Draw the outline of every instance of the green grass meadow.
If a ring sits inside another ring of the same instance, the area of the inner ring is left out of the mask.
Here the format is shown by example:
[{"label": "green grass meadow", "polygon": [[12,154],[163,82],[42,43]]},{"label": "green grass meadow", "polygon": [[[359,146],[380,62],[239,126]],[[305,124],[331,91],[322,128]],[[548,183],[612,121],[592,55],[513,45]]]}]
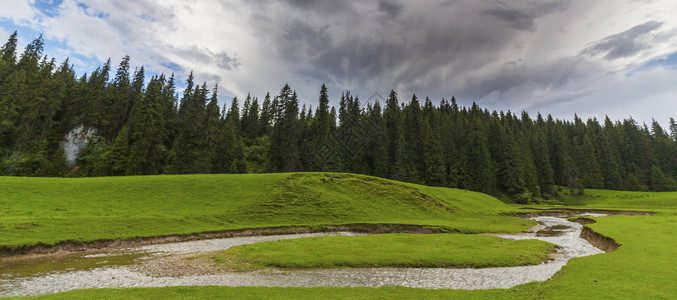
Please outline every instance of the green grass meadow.
[{"label": "green grass meadow", "polygon": [[[277,226],[366,223],[420,224],[457,230],[462,233],[519,232],[535,223],[506,215],[520,210],[521,206],[504,203],[488,195],[460,190],[408,184],[361,175],[310,173],[289,174],[204,175],[83,178],[0,178],[0,246],[19,246],[68,240],[81,241]],[[551,279],[499,290],[431,290],[396,287],[372,288],[276,288],[254,287],[184,287],[80,290],[40,297],[51,299],[161,298],[174,299],[234,298],[249,299],[451,299],[677,299],[677,193],[631,192],[585,189],[585,195],[571,195],[563,191],[560,205],[528,206],[535,208],[617,209],[651,211],[656,213],[650,216],[629,216],[619,215],[593,218],[598,222],[586,226],[603,235],[614,238],[621,246],[614,252],[573,259]],[[545,243],[495,244],[504,241],[490,236],[453,234],[384,234],[365,237],[321,237],[247,245],[211,254],[213,259],[225,261],[227,257],[238,257],[247,263],[233,268],[306,268],[386,266],[436,266],[443,265],[478,266],[517,262],[515,255],[524,254],[526,264],[541,259],[551,247]],[[363,248],[358,255],[350,249]],[[455,249],[454,256],[444,249]],[[324,256],[311,255],[323,250]]]},{"label": "green grass meadow", "polygon": [[255,269],[276,268],[287,269],[339,268],[344,267],[365,268],[388,267],[446,267],[469,268],[504,267],[510,266],[533,265],[548,261],[550,254],[556,252],[556,245],[536,240],[525,240],[517,241],[482,235],[446,234],[379,234],[364,236],[327,236],[251,244],[234,247],[224,251],[214,252],[202,255],[231,270],[247,271]]},{"label": "green grass meadow", "polygon": [[677,192],[644,192],[622,191],[595,189],[586,189],[583,195],[572,194],[567,190],[563,190],[561,194],[562,200],[564,204],[575,208],[576,206],[593,207],[603,209],[638,210],[643,211],[672,211],[677,210]]}]

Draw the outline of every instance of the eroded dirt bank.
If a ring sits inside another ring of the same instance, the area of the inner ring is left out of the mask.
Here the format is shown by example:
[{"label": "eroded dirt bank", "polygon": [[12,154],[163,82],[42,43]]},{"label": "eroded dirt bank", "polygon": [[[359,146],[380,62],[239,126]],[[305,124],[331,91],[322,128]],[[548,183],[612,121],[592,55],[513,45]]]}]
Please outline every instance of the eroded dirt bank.
[{"label": "eroded dirt bank", "polygon": [[[608,253],[616,250],[622,244],[617,243],[613,238],[605,236],[601,234],[596,232],[587,226],[583,226],[580,236],[594,246]],[[573,221],[582,225],[592,224],[596,222],[595,220],[589,218],[581,217],[573,220]]]},{"label": "eroded dirt bank", "polygon": [[353,224],[306,226],[290,226],[232,230],[160,236],[152,237],[142,237],[127,239],[105,239],[88,242],[63,241],[53,245],[49,245],[41,243],[36,245],[12,247],[0,246],[0,259],[18,259],[22,256],[33,257],[41,255],[65,254],[92,251],[96,252],[137,247],[147,245],[173,243],[188,241],[241,237],[294,234],[315,233],[350,232],[375,234],[384,233],[450,233],[459,231],[449,228],[417,225],[397,224],[379,224],[357,223]]}]

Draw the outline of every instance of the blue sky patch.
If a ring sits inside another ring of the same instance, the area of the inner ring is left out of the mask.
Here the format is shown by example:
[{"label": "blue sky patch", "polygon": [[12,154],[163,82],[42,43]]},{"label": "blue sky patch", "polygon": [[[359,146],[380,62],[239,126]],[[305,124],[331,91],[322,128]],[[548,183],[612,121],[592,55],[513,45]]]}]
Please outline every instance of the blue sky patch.
[{"label": "blue sky patch", "polygon": [[43,14],[50,17],[54,17],[58,15],[58,7],[62,4],[63,0],[36,0],[34,4],[34,7],[40,11]]},{"label": "blue sky patch", "polygon": [[647,71],[653,69],[657,67],[663,67],[671,69],[677,69],[677,52],[673,52],[667,56],[652,60],[634,69],[629,71],[626,75],[626,77],[631,77],[635,74],[641,72]]},{"label": "blue sky patch", "polygon": [[177,64],[172,62],[167,62],[169,63],[161,63],[161,65],[173,71],[178,73],[183,71],[183,68]]},{"label": "blue sky patch", "polygon": [[108,18],[109,14],[108,13],[100,12],[93,10],[87,5],[81,2],[77,2],[76,5],[83,10],[83,11],[86,15],[96,17],[101,19],[105,19]]}]

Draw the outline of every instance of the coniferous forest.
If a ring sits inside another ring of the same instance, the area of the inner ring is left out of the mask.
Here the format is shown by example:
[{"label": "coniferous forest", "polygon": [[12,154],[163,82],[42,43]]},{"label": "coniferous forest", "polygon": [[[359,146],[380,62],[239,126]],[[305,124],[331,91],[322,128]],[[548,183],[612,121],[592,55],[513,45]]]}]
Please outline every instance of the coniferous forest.
[{"label": "coniferous forest", "polygon": [[[435,186],[455,187],[493,194],[506,194],[523,203],[538,197],[555,198],[561,186],[581,193],[586,188],[664,191],[677,191],[677,123],[670,118],[669,128],[663,128],[655,121],[648,125],[633,120],[587,119],[560,120],[538,114],[489,111],[478,106],[460,107],[454,98],[440,101],[390,93],[384,102],[363,103],[347,91],[341,95],[338,107],[331,107],[326,87],[321,86],[315,107],[302,105],[292,87],[286,85],[278,92],[259,97],[250,94],[221,107],[217,101],[218,89],[194,81],[192,74],[186,79],[166,75],[152,76],[147,83],[143,67],[133,69],[127,56],[115,67],[109,61],[90,74],[77,75],[68,60],[59,64],[43,54],[43,38],[35,39],[20,53],[15,32],[0,50],[0,175],[27,176],[100,176],[205,173],[245,173],[311,171],[352,172]],[[77,134],[87,140],[76,159],[69,162],[64,142]],[[186,89],[177,92],[176,83],[185,81]]]}]

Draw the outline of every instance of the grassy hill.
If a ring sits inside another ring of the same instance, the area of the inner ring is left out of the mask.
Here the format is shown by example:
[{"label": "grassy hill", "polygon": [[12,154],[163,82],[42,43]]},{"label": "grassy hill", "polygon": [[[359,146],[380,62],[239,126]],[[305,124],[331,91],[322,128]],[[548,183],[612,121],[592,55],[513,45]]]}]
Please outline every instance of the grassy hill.
[{"label": "grassy hill", "polygon": [[534,222],[500,214],[514,209],[489,195],[456,189],[431,187],[409,184],[362,175],[327,173],[281,173],[277,174],[142,176],[130,177],[68,178],[38,178],[0,177],[0,246],[16,247],[41,243],[51,244],[67,240],[80,242],[104,239],[120,239],[238,229],[297,225],[310,226],[336,224],[375,223],[429,225],[467,233],[492,232],[519,232]]}]

